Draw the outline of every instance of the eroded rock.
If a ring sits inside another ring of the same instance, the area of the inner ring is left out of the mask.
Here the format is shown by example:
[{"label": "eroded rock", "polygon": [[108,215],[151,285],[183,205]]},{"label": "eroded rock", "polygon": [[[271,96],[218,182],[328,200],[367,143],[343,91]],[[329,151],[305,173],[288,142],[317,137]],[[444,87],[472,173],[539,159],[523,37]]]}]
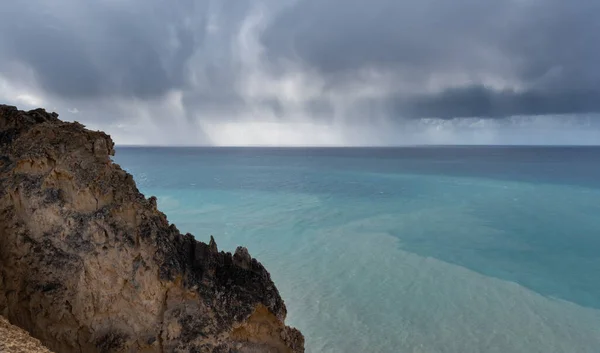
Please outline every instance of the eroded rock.
[{"label": "eroded rock", "polygon": [[32,337],[25,331],[17,327],[12,325],[4,318],[0,315],[0,352],[13,353],[52,353],[48,349],[41,344],[38,340]]},{"label": "eroded rock", "polygon": [[114,153],[114,144],[106,133],[86,130],[81,124],[61,122],[55,113],[48,113],[41,109],[25,112],[0,104],[0,312],[14,324],[26,330],[52,350],[63,353],[76,352],[303,352],[303,338],[299,331],[285,326],[286,308],[266,269],[243,248],[237,248],[235,255],[219,251],[213,238],[209,244],[195,241],[191,234],[182,235],[156,207],[156,198],[146,199],[138,190],[132,177],[109,159]]}]

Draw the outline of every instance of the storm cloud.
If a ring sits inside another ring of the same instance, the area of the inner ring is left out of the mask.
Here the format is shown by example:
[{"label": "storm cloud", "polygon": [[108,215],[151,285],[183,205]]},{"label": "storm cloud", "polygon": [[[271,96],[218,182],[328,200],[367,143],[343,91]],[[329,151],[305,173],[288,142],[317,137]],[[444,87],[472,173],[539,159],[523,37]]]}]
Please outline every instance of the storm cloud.
[{"label": "storm cloud", "polygon": [[[198,0],[89,0],[5,1],[0,29],[0,99],[27,109],[41,104],[67,118],[109,131],[119,143],[152,144],[276,144],[357,145],[440,143],[600,143],[596,117],[600,111],[600,1],[518,0],[491,1],[469,0],[403,0],[285,0]],[[575,138],[564,138],[565,125]]]},{"label": "storm cloud", "polygon": [[283,56],[300,60],[307,66],[317,69],[335,87],[360,78],[360,72],[378,71],[391,77],[388,101],[399,115],[447,117],[474,116],[508,116],[518,114],[554,114],[596,112],[600,111],[600,22],[596,19],[600,12],[600,2],[591,0],[562,1],[558,0],[500,1],[459,0],[455,1],[432,0],[428,1],[410,0],[401,1],[377,0],[367,2],[355,0],[306,0],[298,2],[278,16],[263,35],[263,40],[273,61]]},{"label": "storm cloud", "polygon": [[65,0],[51,1],[34,0],[23,2],[6,2],[2,5],[4,16],[1,27],[3,46],[1,55],[5,61],[10,60],[27,66],[33,70],[36,78],[43,89],[65,98],[89,98],[116,95],[152,98],[165,94],[169,89],[185,87],[186,81],[186,64],[190,57],[202,43],[206,26],[207,1],[185,1],[167,2],[154,0],[146,1],[87,1]]}]

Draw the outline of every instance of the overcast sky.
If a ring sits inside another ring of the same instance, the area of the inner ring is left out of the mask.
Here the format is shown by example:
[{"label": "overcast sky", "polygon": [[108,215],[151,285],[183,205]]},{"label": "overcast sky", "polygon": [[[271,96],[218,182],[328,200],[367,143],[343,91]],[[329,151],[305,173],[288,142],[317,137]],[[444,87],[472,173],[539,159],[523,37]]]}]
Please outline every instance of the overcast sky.
[{"label": "overcast sky", "polygon": [[254,0],[29,0],[25,1],[3,1],[0,25],[0,101],[26,110],[40,106],[58,112],[64,120],[78,120],[91,128],[106,130],[120,144],[185,145],[402,145],[425,144],[600,144],[600,0]]}]

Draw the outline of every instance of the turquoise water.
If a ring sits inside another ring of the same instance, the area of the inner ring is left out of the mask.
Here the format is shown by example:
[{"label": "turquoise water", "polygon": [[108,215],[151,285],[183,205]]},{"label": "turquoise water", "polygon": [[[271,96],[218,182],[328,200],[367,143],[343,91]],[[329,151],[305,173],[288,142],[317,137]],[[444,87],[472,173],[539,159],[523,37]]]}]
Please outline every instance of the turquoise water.
[{"label": "turquoise water", "polygon": [[115,161],[133,174],[142,193],[158,196],[159,207],[182,232],[190,232],[204,242],[213,234],[221,250],[231,251],[242,244],[268,268],[288,307],[288,324],[298,327],[305,334],[308,353],[397,352],[449,353],[510,352],[600,352],[600,148],[440,147],[433,148],[359,149],[118,148]]}]

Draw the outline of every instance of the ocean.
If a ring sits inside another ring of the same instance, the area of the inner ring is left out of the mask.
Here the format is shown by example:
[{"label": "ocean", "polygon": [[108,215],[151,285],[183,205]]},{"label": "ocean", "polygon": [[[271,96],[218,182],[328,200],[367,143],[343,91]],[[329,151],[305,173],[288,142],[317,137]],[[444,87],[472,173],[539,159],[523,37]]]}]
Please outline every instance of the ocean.
[{"label": "ocean", "polygon": [[307,353],[507,353],[600,352],[600,148],[592,147],[445,147],[383,148],[118,148],[114,160],[132,174],[145,196],[157,195],[159,207],[182,232],[189,232],[205,243],[213,234],[220,250],[232,251],[241,244],[268,269],[288,308],[287,323],[300,329],[305,336]]}]

